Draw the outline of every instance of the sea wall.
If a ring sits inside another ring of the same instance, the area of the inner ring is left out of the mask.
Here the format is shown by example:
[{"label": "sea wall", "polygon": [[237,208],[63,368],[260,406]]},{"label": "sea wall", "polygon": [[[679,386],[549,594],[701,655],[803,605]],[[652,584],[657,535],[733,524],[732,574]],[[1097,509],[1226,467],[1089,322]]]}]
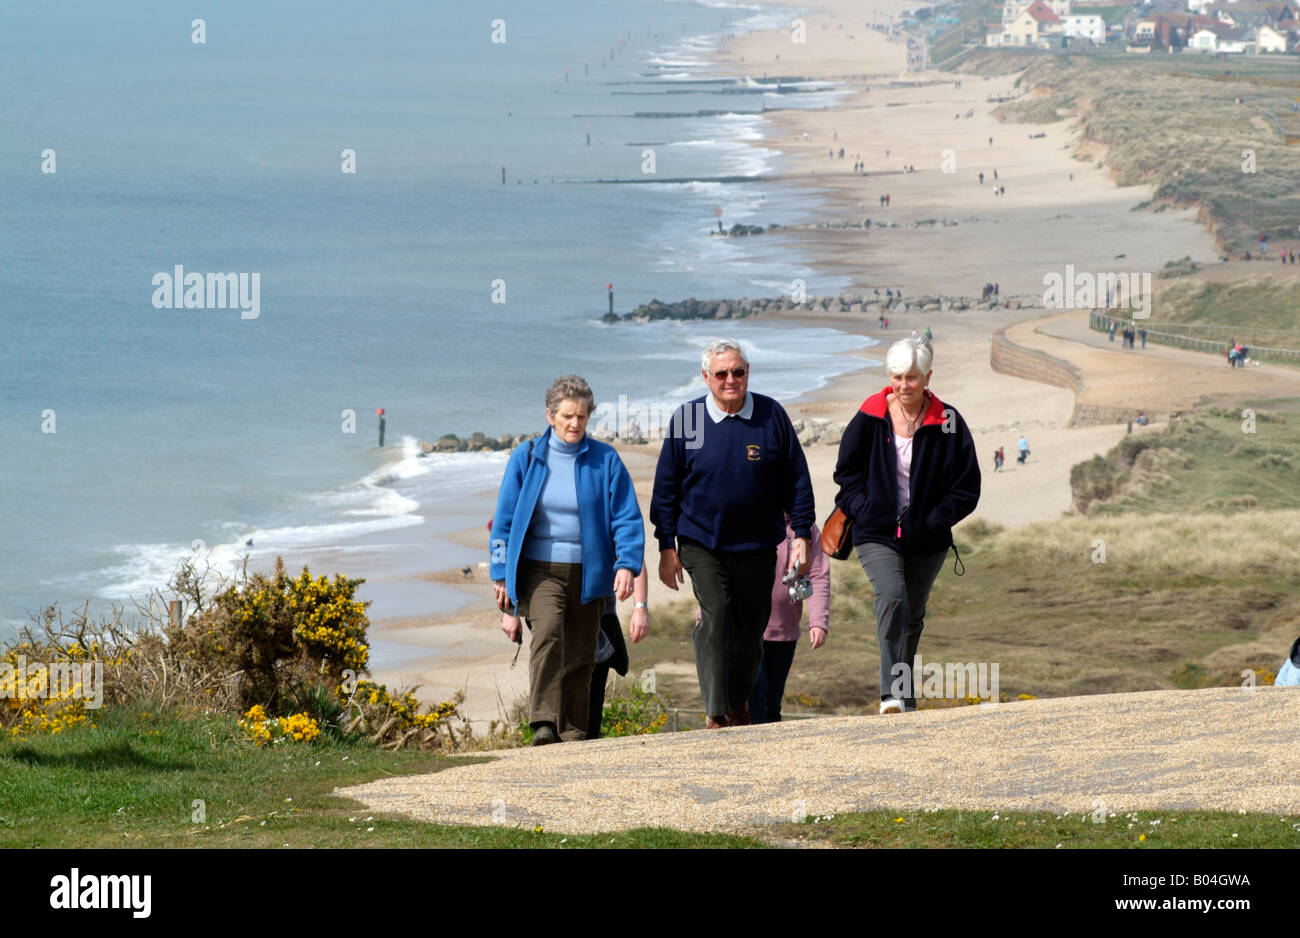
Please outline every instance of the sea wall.
[{"label": "sea wall", "polygon": [[601,318],[608,323],[628,321],[641,323],[659,319],[736,319],[767,313],[796,314],[800,312],[819,313],[848,313],[874,317],[916,312],[957,312],[974,309],[990,310],[997,307],[1016,309],[1041,307],[1041,296],[1004,296],[991,299],[933,294],[903,296],[894,291],[892,296],[880,291],[868,294],[851,294],[810,298],[800,301],[788,296],[769,298],[712,299],[702,300],[694,298],[668,303],[655,299],[624,315],[608,314]]}]

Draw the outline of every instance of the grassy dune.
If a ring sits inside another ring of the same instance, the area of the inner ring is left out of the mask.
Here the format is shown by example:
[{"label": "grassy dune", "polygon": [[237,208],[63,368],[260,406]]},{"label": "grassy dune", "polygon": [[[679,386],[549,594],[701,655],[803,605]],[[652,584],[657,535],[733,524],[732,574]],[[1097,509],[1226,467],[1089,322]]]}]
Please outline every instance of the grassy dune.
[{"label": "grassy dune", "polygon": [[1151,184],[1155,189],[1154,205],[1199,206],[1225,252],[1235,257],[1255,248],[1259,235],[1294,238],[1300,213],[1300,147],[1288,147],[1277,131],[1300,135],[1300,116],[1291,106],[1300,93],[1300,77],[1291,61],[1276,61],[1266,57],[1238,57],[1218,62],[1194,55],[1125,56],[1111,52],[1093,56],[985,50],[962,61],[955,71],[967,73],[1002,73],[1026,69],[1016,82],[1026,96],[997,109],[1002,120],[1040,122],[1076,117],[1082,134],[1078,158],[1101,161],[1120,185]]},{"label": "grassy dune", "polygon": [[1226,283],[1211,282],[1198,278],[1182,279],[1172,283],[1159,294],[1154,307],[1157,318],[1163,322],[1193,324],[1207,328],[1192,330],[1192,336],[1225,340],[1235,337],[1253,347],[1300,348],[1300,273],[1280,279],[1248,278]]}]

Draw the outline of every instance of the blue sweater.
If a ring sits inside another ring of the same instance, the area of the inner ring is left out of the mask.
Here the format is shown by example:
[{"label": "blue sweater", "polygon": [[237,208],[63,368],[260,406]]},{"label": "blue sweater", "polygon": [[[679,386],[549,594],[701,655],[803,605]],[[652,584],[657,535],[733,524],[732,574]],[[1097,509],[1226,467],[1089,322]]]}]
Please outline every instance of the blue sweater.
[{"label": "blue sweater", "polygon": [[558,563],[582,563],[581,531],[574,468],[581,443],[568,443],[552,433],[549,447],[547,464],[550,471],[545,480],[524,542],[523,555],[529,559]]},{"label": "blue sweater", "polygon": [[[631,477],[614,448],[587,436],[578,446],[574,466],[583,562],[581,600],[584,604],[607,596],[612,590],[615,571],[624,568],[637,575],[643,564],[644,528]],[[511,602],[518,604],[517,569],[549,470],[551,428],[535,441],[523,443],[513,451],[504,472],[490,538],[490,577],[495,581],[504,580]]]},{"label": "blue sweater", "polygon": [[813,490],[805,456],[786,412],[774,399],[753,393],[754,409],[749,419],[731,416],[716,424],[707,413],[704,396],[686,404],[673,415],[669,435],[661,448],[655,477],[650,515],[661,550],[675,549],[678,536],[713,550],[750,550],[776,547],[786,536],[785,513],[790,514],[790,524],[797,537],[809,538],[814,518]]}]

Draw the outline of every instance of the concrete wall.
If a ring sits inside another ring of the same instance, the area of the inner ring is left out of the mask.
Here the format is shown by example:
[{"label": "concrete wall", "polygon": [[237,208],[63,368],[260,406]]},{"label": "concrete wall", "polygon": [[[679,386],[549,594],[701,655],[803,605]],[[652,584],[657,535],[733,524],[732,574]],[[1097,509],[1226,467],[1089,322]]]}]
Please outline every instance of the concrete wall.
[{"label": "concrete wall", "polygon": [[1077,394],[1082,385],[1082,376],[1075,367],[1063,360],[1039,351],[1028,349],[1011,342],[1005,335],[1005,329],[999,329],[993,336],[991,348],[991,364],[993,371],[1068,389]]},{"label": "concrete wall", "polygon": [[[1063,360],[1040,351],[1026,348],[1011,341],[1005,336],[1005,329],[999,329],[993,336],[991,347],[991,364],[993,371],[1072,390],[1077,395],[1083,387],[1083,377],[1076,367]],[[1126,423],[1136,415],[1135,409],[1080,403],[1076,400],[1068,426],[1083,426]],[[1167,419],[1168,415],[1148,413],[1147,418],[1152,421]]]}]

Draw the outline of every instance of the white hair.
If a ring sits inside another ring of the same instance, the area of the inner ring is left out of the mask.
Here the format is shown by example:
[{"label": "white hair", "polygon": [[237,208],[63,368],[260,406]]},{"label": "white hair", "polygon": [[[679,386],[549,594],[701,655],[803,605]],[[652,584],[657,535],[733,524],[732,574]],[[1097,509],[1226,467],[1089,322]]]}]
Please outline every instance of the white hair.
[{"label": "white hair", "polygon": [[891,375],[903,375],[909,373],[914,366],[923,375],[931,371],[933,355],[930,338],[923,336],[915,338],[910,337],[901,339],[891,345],[885,356],[886,367]]},{"label": "white hair", "polygon": [[748,367],[748,360],[740,346],[737,342],[726,339],[719,339],[709,344],[704,350],[702,354],[701,367],[703,371],[710,371],[711,363],[713,357],[728,351],[733,351],[737,352],[742,362]]}]

